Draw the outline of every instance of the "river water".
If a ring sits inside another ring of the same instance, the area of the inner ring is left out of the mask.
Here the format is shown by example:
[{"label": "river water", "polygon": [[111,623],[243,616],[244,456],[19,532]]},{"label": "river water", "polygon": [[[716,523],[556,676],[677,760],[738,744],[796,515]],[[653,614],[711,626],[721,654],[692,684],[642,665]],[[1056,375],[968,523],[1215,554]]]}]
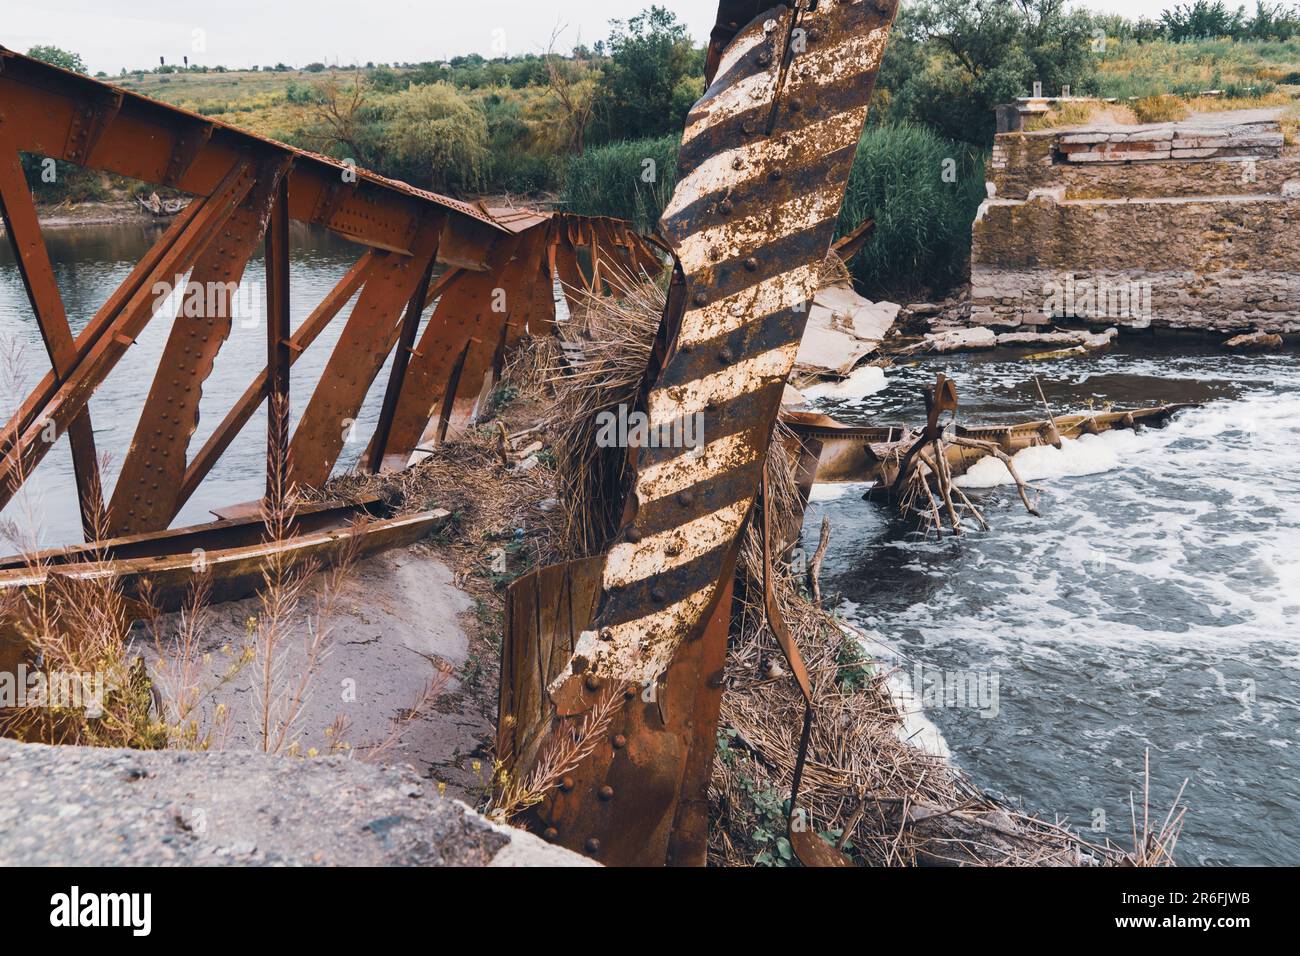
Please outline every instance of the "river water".
[{"label": "river water", "polygon": [[[45,237],[74,335],[81,330],[162,231],[146,224],[44,229]],[[236,300],[231,332],[204,387],[197,430],[191,442],[191,453],[198,450],[265,364],[264,265],[259,248],[247,269]],[[103,475],[108,490],[120,469],[169,332],[176,299],[160,311],[93,397],[90,406],[98,452],[109,457]],[[0,241],[0,401],[6,420],[15,403],[49,370],[49,362],[8,243]],[[80,540],[80,522],[67,438],[61,437],[2,516],[21,526],[23,534],[43,545]],[[210,520],[209,509],[259,498],[265,483],[265,409],[258,410],[179,515],[177,525]],[[295,329],[361,255],[364,249],[317,228],[294,224],[291,233],[292,264],[290,271],[291,324]],[[290,406],[294,423],[300,417],[340,334],[350,305],[293,364]],[[349,433],[338,467],[350,467],[360,455],[377,419],[389,366],[385,365]]]},{"label": "river water", "polygon": [[[884,388],[860,399],[823,399],[822,408],[849,422],[918,422],[921,389],[940,369],[955,379],[968,423],[1042,417],[1035,375],[1058,413],[1107,402],[1132,407],[1166,401],[1204,401],[1163,428],[1092,436],[1020,459],[1020,470],[1042,487],[1041,518],[1030,517],[997,475],[973,476],[969,492],[982,506],[993,530],[922,541],[858,489],[820,485],[805,526],[806,545],[813,546],[822,513],[834,523],[822,591],[837,596],[842,613],[874,636],[872,651],[894,662],[939,729],[955,763],[990,791],[1048,817],[1061,816],[1093,838],[1130,844],[1130,794],[1135,792],[1140,823],[1143,753],[1151,751],[1151,816],[1161,820],[1185,777],[1188,813],[1178,855],[1184,864],[1300,863],[1300,687],[1300,356],[1292,352],[1245,358],[1196,344],[1128,340],[1096,358],[1030,362],[997,351],[888,369]],[[45,231],[74,332],[80,329],[158,234],[144,226]],[[164,312],[148,328],[90,403],[98,447],[112,458],[105,474],[111,488],[171,323]],[[44,544],[77,540],[79,528],[67,441],[62,439],[4,515],[35,531]],[[265,418],[252,420],[184,510],[177,523],[206,520],[208,508],[256,498],[262,493]],[[238,319],[204,389],[195,450],[265,362],[264,325]],[[294,228],[291,285],[295,328],[356,259],[360,248],[318,231]],[[6,243],[0,245],[0,346],[20,349],[28,388],[49,366]],[[299,416],[342,327],[338,319],[293,366],[293,413]],[[355,462],[376,420],[387,372],[380,372],[339,467]],[[263,295],[260,256],[245,276],[253,300]],[[26,388],[0,381],[5,414]]]},{"label": "river water", "polygon": [[967,489],[994,527],[925,541],[900,526],[883,504],[861,500],[861,489],[820,485],[805,525],[805,547],[812,548],[824,513],[834,528],[821,587],[839,598],[842,614],[872,634],[874,652],[893,662],[942,734],[954,762],[987,789],[1047,818],[1061,816],[1086,835],[1132,846],[1131,792],[1141,827],[1144,753],[1151,752],[1151,815],[1158,827],[1185,777],[1186,823],[1176,856],[1185,865],[1300,863],[1300,425],[1300,359],[1293,351],[1249,358],[1167,339],[1159,345],[1127,343],[1097,357],[1029,362],[1007,353],[988,353],[888,369],[885,388],[857,401],[820,401],[820,406],[845,421],[920,421],[920,391],[941,369],[957,381],[962,420],[972,423],[1044,417],[1033,377],[1038,376],[1054,412],[1074,411],[1108,402],[1130,407],[1166,401],[1200,401],[1162,429],[1108,433],[1020,454],[1018,470],[1042,489],[1041,518],[1029,516],[1011,487],[976,476]]}]

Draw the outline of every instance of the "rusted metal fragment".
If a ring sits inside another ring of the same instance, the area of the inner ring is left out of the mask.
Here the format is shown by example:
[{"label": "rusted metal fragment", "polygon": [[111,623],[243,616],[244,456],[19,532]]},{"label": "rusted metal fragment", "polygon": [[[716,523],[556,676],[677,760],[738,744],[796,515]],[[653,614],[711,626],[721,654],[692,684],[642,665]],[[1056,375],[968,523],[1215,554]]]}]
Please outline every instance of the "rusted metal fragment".
[{"label": "rusted metal fragment", "polygon": [[288,184],[282,177],[274,186],[265,236],[267,382],[268,410],[266,457],[266,500],[273,503],[285,490],[280,483],[288,453],[290,402],[290,371],[292,363],[291,331]]},{"label": "rusted metal fragment", "polygon": [[[916,442],[920,433],[903,426],[848,426],[820,413],[786,412],[781,418],[803,451],[800,459],[801,487],[811,488],[812,483],[875,482],[891,486],[897,478],[905,449]],[[992,452],[951,443],[950,436],[986,442],[1009,455],[1030,447],[1053,444],[1053,431],[1064,439],[1111,430],[1161,426],[1173,413],[1190,406],[1184,402],[1167,405],[1127,410],[1055,416],[1052,420],[1035,420],[1013,424],[955,425],[950,435],[943,438],[946,466],[955,478]]]},{"label": "rusted metal fragment", "polygon": [[[269,371],[265,367],[243,394],[186,468],[178,493],[178,508],[184,505],[266,396]],[[297,360],[363,285],[372,272],[376,256],[386,254],[367,251],[304,321],[290,339],[290,365]]]},{"label": "rusted metal fragment", "polygon": [[[194,551],[202,552],[203,572],[209,576],[212,600],[233,600],[253,595],[261,584],[268,557],[276,553],[290,564],[311,561],[314,567],[328,567],[350,549],[357,558],[415,542],[447,522],[451,514],[443,509],[395,517],[375,516],[373,503],[358,505],[328,502],[306,511],[292,523],[292,534],[281,540],[268,541],[266,527],[258,518],[213,523],[175,531],[111,539],[103,544],[114,556],[112,561],[101,560],[102,549],[93,549],[85,554],[72,553],[56,563],[38,563],[0,569],[0,596],[48,584],[54,575],[74,581],[113,581],[131,605],[144,596],[147,580],[149,600],[160,610],[176,610],[184,604],[198,573]],[[148,610],[138,606],[131,609],[141,616]],[[5,609],[15,607],[13,602],[5,601]]]},{"label": "rusted metal fragment", "polygon": [[172,150],[162,180],[163,186],[176,187],[184,178],[197,159],[200,153],[212,139],[215,127],[211,122],[191,122],[181,124],[174,134]]},{"label": "rusted metal fragment", "polygon": [[[688,777],[698,782],[710,758],[692,759],[685,737],[708,738],[710,756],[717,713],[709,700],[674,698],[676,668],[704,665],[720,639],[723,652],[740,533],[749,519],[786,380],[819,279],[895,5],[857,2],[773,7],[724,2],[709,54],[710,88],[689,115],[681,152],[678,185],[660,226],[678,263],[641,397],[652,428],[668,429],[690,417],[703,417],[704,443],[701,448],[647,447],[628,451],[632,478],[623,523],[601,563],[597,611],[587,629],[567,629],[574,650],[559,672],[541,668],[529,681],[545,680],[555,722],[576,719],[608,687],[667,689],[668,705],[643,706],[639,695],[618,713],[622,759],[599,749],[537,812],[535,823],[548,837],[607,862],[703,862],[704,807],[696,790],[677,801]],[[589,288],[602,280],[572,275],[580,268],[563,246],[556,246],[552,268],[569,286]],[[673,731],[674,707],[694,708],[691,736]],[[514,639],[544,640],[545,620],[528,623]],[[529,754],[512,755],[515,772],[524,772]],[[697,645],[706,647],[698,665],[688,665]]]},{"label": "rusted metal fragment", "polygon": [[495,246],[489,271],[483,272],[463,271],[444,288],[407,368],[404,387],[398,401],[384,456],[384,467],[404,467],[411,452],[420,442],[426,427],[443,429],[450,410],[450,401],[457,391],[459,372],[468,348],[476,345],[494,353],[504,312],[493,312],[494,304],[505,302],[500,292],[503,276],[520,241],[519,237],[510,237]]},{"label": "rusted metal fragment", "polygon": [[189,441],[198,424],[202,388],[232,327],[235,297],[247,263],[263,235],[273,196],[286,169],[284,164],[262,169],[255,185],[195,263],[178,309],[114,491],[109,509],[109,529],[117,535],[166,529],[179,510],[178,492],[185,469]]},{"label": "rusted metal fragment", "polygon": [[[590,683],[582,692],[593,701],[605,693],[621,694],[625,700],[590,756],[555,788],[543,803],[522,818],[522,822],[547,839],[611,865],[703,865],[707,848],[707,790],[711,769],[730,614],[729,584],[727,601],[718,607],[701,639],[682,647],[662,678],[648,685]],[[546,687],[564,665],[592,611],[601,578],[598,557],[539,569],[520,579],[509,594],[503,653],[498,746],[503,760],[516,767],[528,767],[569,728],[548,702]]]},{"label": "rusted metal fragment", "polygon": [[417,254],[407,257],[390,253],[379,260],[344,328],[291,441],[288,466],[290,482],[302,486],[319,486],[327,480],[349,436],[354,433],[356,416],[373,381],[378,374],[396,338],[403,309],[409,301],[436,250],[442,222],[440,216],[423,224],[413,243]]},{"label": "rusted metal fragment", "polygon": [[424,190],[333,159],[270,140],[197,114],[0,48],[0,100],[18,138],[18,148],[147,182],[168,184],[196,196],[211,196],[233,162],[277,156],[295,162],[290,177],[291,217],[309,221],[322,205],[322,196],[339,183],[346,187],[324,226],[365,244],[410,255],[414,224],[432,212],[450,212],[465,228],[465,235],[506,233],[481,207]]},{"label": "rusted metal fragment", "polygon": [[122,105],[123,95],[120,90],[105,90],[98,96],[86,99],[78,103],[63,151],[69,162],[86,165],[92,160],[95,149],[104,132],[116,117]]},{"label": "rusted metal fragment", "polygon": [[[821,4],[814,10],[772,9],[744,26],[720,60],[718,77],[687,119],[678,184],[660,227],[680,261],[680,311],[669,315],[663,363],[644,401],[652,428],[702,414],[707,445],[694,467],[674,463],[687,449],[649,448],[634,451],[635,482],[624,526],[606,558],[601,609],[592,633],[608,633],[609,639],[580,643],[571,669],[552,685],[558,700],[566,699],[562,687],[592,673],[607,680],[652,681],[713,606],[720,582],[714,570],[732,555],[748,516],[783,385],[794,361],[823,258],[829,249],[839,207],[893,13],[892,4]],[[750,432],[738,434],[722,423],[737,419],[756,424]],[[789,43],[796,29],[807,42]]]},{"label": "rusted metal fragment", "polygon": [[374,473],[380,470],[385,449],[388,443],[399,398],[404,386],[406,373],[413,350],[420,320],[425,308],[435,260],[431,257],[406,309],[378,422],[365,456],[366,468]]}]

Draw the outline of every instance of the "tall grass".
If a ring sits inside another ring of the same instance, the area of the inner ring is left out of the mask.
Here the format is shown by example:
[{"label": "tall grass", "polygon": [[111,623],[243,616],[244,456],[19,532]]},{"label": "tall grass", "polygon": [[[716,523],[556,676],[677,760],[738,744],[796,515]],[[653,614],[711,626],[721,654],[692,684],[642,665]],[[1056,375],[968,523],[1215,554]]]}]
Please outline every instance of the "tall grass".
[{"label": "tall grass", "polygon": [[947,140],[925,127],[904,124],[868,128],[859,143],[838,224],[839,233],[849,232],[865,218],[875,218],[876,226],[870,240],[849,265],[855,279],[866,294],[901,293],[928,288],[943,291],[960,281],[966,272],[973,219],[984,196],[984,150]]},{"label": "tall grass", "polygon": [[[984,194],[983,151],[969,145],[953,143],[918,125],[870,127],[864,134],[858,148],[838,226],[839,234],[847,233],[869,216],[877,221],[872,238],[851,264],[854,276],[868,293],[909,291],[925,287],[944,288],[960,280],[965,271],[971,224]],[[571,212],[629,219],[642,231],[653,229],[673,189],[676,170],[677,136],[617,143],[588,151],[568,164],[562,198]],[[645,182],[646,160],[654,161],[655,180]]]},{"label": "tall grass", "polygon": [[629,220],[641,232],[653,232],[675,185],[679,136],[670,135],[658,138],[623,141],[588,150],[583,155],[572,157],[565,171],[562,198],[565,210],[578,214],[609,216]]}]

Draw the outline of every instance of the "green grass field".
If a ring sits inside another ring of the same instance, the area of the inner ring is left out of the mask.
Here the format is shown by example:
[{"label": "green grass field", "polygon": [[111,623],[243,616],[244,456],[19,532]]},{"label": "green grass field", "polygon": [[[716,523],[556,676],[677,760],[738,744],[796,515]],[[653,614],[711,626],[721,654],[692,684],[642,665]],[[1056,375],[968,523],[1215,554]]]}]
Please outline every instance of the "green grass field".
[{"label": "green grass field", "polygon": [[1134,41],[1112,41],[1100,61],[1099,81],[1101,96],[1124,99],[1165,94],[1194,95],[1206,90],[1218,89],[1237,96],[1265,94],[1280,90],[1300,94],[1300,39],[1285,41],[1234,41],[1230,39],[1211,39],[1184,43],[1157,41],[1142,43]]}]

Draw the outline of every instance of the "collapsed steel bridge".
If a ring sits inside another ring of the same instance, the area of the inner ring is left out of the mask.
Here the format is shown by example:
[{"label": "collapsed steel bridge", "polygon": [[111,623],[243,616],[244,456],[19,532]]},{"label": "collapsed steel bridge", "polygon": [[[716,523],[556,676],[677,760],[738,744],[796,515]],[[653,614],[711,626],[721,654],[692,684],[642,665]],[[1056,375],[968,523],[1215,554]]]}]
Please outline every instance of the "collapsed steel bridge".
[{"label": "collapsed steel bridge", "polygon": [[[96,525],[96,502],[107,505],[107,527],[114,536],[165,530],[264,400],[286,408],[294,362],[355,297],[336,346],[292,435],[279,415],[269,415],[268,460],[287,461],[289,482],[317,487],[327,480],[344,446],[344,422],[354,418],[390,353],[396,348],[378,424],[360,466],[369,470],[405,466],[414,449],[469,423],[506,356],[525,334],[545,334],[555,320],[554,279],[571,295],[600,284],[600,268],[655,274],[662,264],[651,246],[618,220],[489,208],[431,193],[327,157],[294,148],[0,48],[0,211],[52,366],[0,432],[0,508],[8,502],[61,435],[69,439],[86,536]],[[182,191],[194,197],[77,336],[72,334],[19,159],[20,150]],[[154,285],[190,275],[152,383],[141,396],[139,421],[110,497],[103,496],[88,401],[154,316],[160,304]],[[203,386],[231,329],[231,299],[258,244],[265,245],[267,362],[201,448],[190,450]],[[289,221],[313,224],[359,244],[357,261],[293,332],[289,314]],[[417,341],[422,312],[436,302],[433,313]]]},{"label": "collapsed steel bridge", "polygon": [[[342,450],[342,420],[353,418],[390,352],[397,348],[379,421],[360,468],[403,467],[414,449],[468,423],[506,355],[524,334],[545,334],[555,321],[554,285],[599,290],[602,261],[651,275],[662,265],[652,246],[618,221],[562,215],[506,215],[413,188],[0,50],[0,203],[53,367],[0,433],[0,506],[48,450],[47,424],[69,435],[86,524],[100,493],[87,400],[154,314],[151,286],[189,269],[197,282],[237,282],[259,241],[267,246],[268,362],[202,449],[189,453],[202,385],[231,325],[194,302],[179,310],[108,509],[116,535],[164,530],[263,400],[282,403],[290,388],[292,363],[358,290],[361,294],[294,434],[268,415],[268,462],[287,459],[290,479],[303,486],[325,483]],[[522,821],[544,837],[610,864],[703,864],[706,852],[707,804],[739,541],[761,498],[764,459],[833,231],[898,0],[802,0],[770,7],[762,0],[721,0],[706,59],[707,90],[687,118],[676,190],[659,227],[673,260],[668,300],[638,402],[656,428],[703,413],[705,445],[698,456],[673,448],[628,448],[622,524],[603,554],[531,572],[510,588],[504,636],[497,755],[514,777],[528,773],[554,735],[612,696],[618,704],[607,738]],[[20,149],[182,190],[196,197],[79,335],[70,332],[18,161]],[[293,334],[288,327],[288,221],[319,225],[366,247],[356,264]],[[791,794],[791,838],[804,861],[841,866],[844,858],[793,826],[799,768]],[[768,590],[769,622],[807,699],[809,678]],[[436,300],[434,314],[417,342],[420,312]],[[492,293],[505,289],[506,313],[491,312]]]}]

